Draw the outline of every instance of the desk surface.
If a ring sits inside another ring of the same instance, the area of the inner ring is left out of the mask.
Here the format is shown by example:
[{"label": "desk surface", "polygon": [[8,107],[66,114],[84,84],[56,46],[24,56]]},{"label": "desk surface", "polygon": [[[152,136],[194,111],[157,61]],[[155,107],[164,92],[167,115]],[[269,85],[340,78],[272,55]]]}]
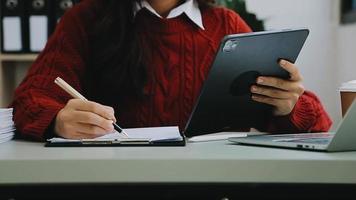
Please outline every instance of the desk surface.
[{"label": "desk surface", "polygon": [[334,153],[324,153],[242,146],[233,145],[225,141],[189,144],[185,147],[132,147],[78,148],[45,148],[42,143],[17,141],[0,144],[0,184],[4,184],[77,183],[211,183],[337,183],[349,183],[356,184],[356,152]]}]

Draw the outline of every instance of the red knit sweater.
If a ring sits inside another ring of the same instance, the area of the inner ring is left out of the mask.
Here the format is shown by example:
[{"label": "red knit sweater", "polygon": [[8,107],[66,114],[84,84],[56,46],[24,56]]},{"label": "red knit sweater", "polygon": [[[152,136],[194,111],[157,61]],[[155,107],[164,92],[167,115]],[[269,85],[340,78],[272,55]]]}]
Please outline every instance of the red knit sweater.
[{"label": "red knit sweater", "polygon": [[[114,105],[119,122],[124,127],[139,127],[173,125],[178,125],[184,128],[217,51],[219,43],[224,36],[228,34],[247,32],[251,31],[244,21],[232,11],[222,8],[202,9],[204,31],[198,27],[183,15],[172,19],[160,19],[145,11],[138,13],[137,20],[145,32],[142,36],[144,40],[154,41],[155,46],[150,54],[149,72],[155,78],[149,78],[145,90],[150,92],[150,97],[142,100],[129,97],[120,105]],[[53,83],[55,77],[61,77],[80,92],[84,92],[82,88],[82,75],[86,69],[89,54],[96,49],[91,49],[89,34],[93,24],[99,19],[96,14],[99,7],[94,5],[95,0],[87,0],[76,6],[63,17],[55,32],[48,42],[44,50],[37,59],[29,71],[26,77],[16,91],[14,101],[12,105],[15,109],[14,118],[18,129],[22,134],[39,140],[43,138],[44,134],[57,114],[71,97]],[[316,96],[310,92],[306,92],[300,99],[289,116],[272,118],[262,130],[272,132],[286,132],[327,131],[331,125],[330,119]]]}]

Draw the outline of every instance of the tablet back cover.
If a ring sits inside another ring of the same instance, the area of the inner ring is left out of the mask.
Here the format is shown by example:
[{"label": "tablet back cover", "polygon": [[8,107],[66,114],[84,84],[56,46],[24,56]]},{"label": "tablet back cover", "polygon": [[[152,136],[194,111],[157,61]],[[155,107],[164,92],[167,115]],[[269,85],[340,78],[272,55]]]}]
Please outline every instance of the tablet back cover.
[{"label": "tablet back cover", "polygon": [[243,128],[257,128],[262,127],[271,119],[273,107],[265,104],[255,102],[251,100],[251,96],[250,87],[255,84],[257,76],[270,76],[279,77],[285,79],[289,78],[288,72],[281,68],[278,63],[281,58],[288,60],[294,64],[309,34],[309,30],[305,29],[299,29],[297,30],[289,30],[270,32],[263,32],[243,34],[231,35],[226,36],[222,41],[220,47],[206,81],[193,111],[185,129],[185,135],[189,137],[199,135],[222,131],[226,129]]}]

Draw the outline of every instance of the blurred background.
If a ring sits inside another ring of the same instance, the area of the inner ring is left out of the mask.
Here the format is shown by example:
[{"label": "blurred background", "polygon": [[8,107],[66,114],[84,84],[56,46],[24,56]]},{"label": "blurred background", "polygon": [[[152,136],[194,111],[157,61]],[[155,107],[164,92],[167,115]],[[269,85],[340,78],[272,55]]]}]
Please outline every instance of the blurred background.
[{"label": "blurred background", "polygon": [[[309,28],[311,32],[307,42],[297,62],[297,64],[304,77],[304,83],[307,89],[315,92],[321,99],[326,109],[330,114],[334,121],[334,128],[341,119],[340,96],[338,90],[339,86],[344,82],[356,79],[356,66],[355,62],[356,54],[356,0],[261,0],[219,0],[218,3],[238,11],[241,15],[255,31],[262,30],[268,30],[292,28]],[[36,57],[36,53],[30,52],[18,54],[2,52],[0,56],[0,106],[5,107],[11,100],[13,90],[23,78],[29,66]]]}]

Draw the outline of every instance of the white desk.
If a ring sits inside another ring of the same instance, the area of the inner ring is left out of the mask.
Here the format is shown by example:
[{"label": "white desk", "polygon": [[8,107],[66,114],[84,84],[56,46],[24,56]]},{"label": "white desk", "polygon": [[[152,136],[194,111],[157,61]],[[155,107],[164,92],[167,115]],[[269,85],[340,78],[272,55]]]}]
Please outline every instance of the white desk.
[{"label": "white desk", "polygon": [[356,184],[356,152],[336,153],[324,153],[276,149],[231,145],[227,142],[214,142],[189,144],[185,147],[136,147],[94,148],[45,148],[42,143],[37,143],[17,141],[13,141],[0,145],[0,184],[16,184],[23,183],[27,184],[50,183],[173,183],[209,183],[213,182],[220,183],[336,183]]},{"label": "white desk", "polygon": [[[0,193],[2,187],[7,187],[22,185],[28,186],[63,185],[120,185],[113,190],[117,195],[118,188],[122,188],[121,195],[127,191],[123,185],[135,185],[131,193],[137,190],[137,185],[155,185],[159,188],[153,196],[161,193],[162,186],[171,184],[174,191],[177,186],[188,185],[203,185],[195,189],[197,197],[211,185],[209,192],[215,190],[217,185],[223,185],[223,188],[229,187],[228,191],[222,191],[224,194],[229,191],[236,192],[236,196],[241,196],[241,191],[234,185],[255,184],[278,184],[277,190],[289,184],[297,184],[296,195],[301,194],[299,185],[330,185],[333,189],[335,184],[346,184],[352,188],[347,191],[355,191],[356,179],[356,152],[334,153],[326,153],[289,150],[231,145],[227,142],[214,142],[189,144],[185,147],[148,147],[82,148],[45,148],[42,143],[14,141],[0,145]],[[329,188],[318,188],[322,192]],[[254,192],[255,188],[246,188]],[[214,199],[221,194],[216,193]],[[22,190],[21,186],[16,191]],[[291,192],[284,194],[289,196]],[[251,196],[250,192],[245,196]],[[170,189],[167,193],[172,193]],[[17,193],[12,191],[11,194]],[[309,187],[306,191],[310,191]]]}]

